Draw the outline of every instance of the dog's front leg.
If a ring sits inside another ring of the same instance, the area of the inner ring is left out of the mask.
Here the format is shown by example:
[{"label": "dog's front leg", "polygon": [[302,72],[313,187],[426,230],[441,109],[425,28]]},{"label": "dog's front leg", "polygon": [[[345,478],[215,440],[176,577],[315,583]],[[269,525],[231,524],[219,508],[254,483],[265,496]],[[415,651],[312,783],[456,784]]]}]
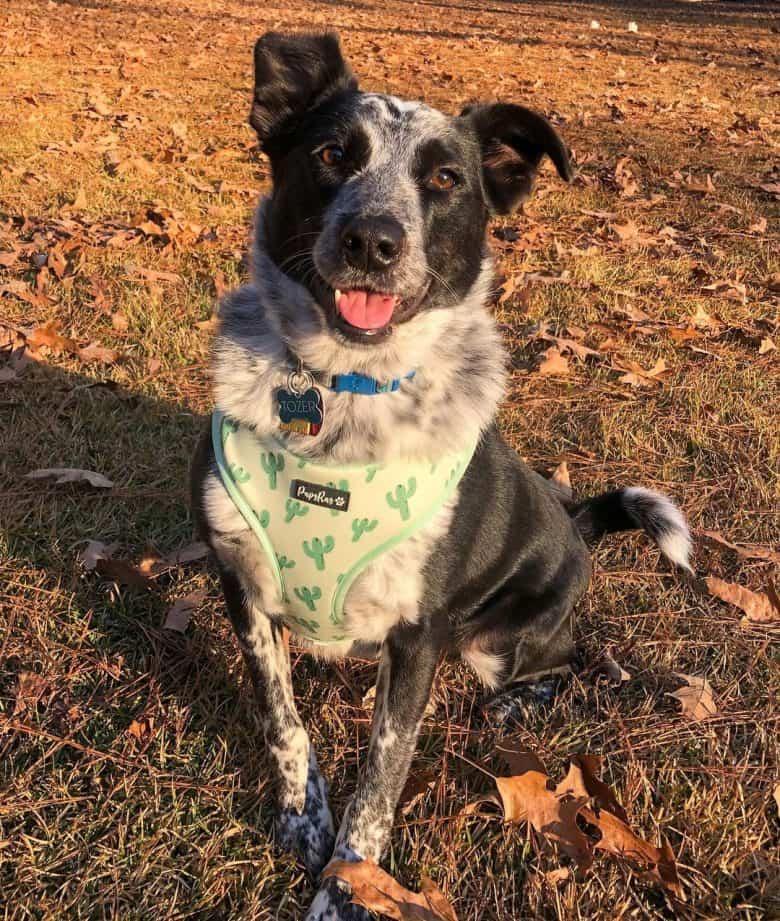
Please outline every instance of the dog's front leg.
[{"label": "dog's front leg", "polygon": [[[388,841],[397,804],[406,779],[430,692],[441,648],[429,626],[406,626],[395,629],[384,643],[377,678],[376,697],[368,755],[354,796],[348,807],[339,831],[334,858],[352,861],[369,858],[378,862]],[[371,916],[349,903],[350,896],[347,886],[330,877],[318,892],[305,921],[361,921]]]},{"label": "dog's front leg", "polygon": [[252,605],[236,576],[227,568],[220,566],[220,575],[228,609],[259,703],[267,748],[274,762],[277,776],[279,813],[276,820],[276,839],[283,848],[299,852],[309,872],[316,877],[331,855],[334,841],[334,826],[327,798],[327,786],[318,768],[315,752],[294,703],[288,647],[281,627]]}]

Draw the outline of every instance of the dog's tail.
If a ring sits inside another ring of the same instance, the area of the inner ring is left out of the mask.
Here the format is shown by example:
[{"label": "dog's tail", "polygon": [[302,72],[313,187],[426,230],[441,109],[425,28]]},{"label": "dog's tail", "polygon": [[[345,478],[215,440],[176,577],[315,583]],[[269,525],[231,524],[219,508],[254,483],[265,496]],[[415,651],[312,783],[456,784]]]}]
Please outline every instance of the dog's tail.
[{"label": "dog's tail", "polygon": [[654,540],[663,554],[676,565],[689,572],[693,571],[690,562],[692,547],[690,532],[682,512],[667,496],[651,490],[639,487],[629,487],[608,492],[584,501],[571,507],[568,511],[586,542],[593,542],[604,534],[627,530],[642,529]]}]

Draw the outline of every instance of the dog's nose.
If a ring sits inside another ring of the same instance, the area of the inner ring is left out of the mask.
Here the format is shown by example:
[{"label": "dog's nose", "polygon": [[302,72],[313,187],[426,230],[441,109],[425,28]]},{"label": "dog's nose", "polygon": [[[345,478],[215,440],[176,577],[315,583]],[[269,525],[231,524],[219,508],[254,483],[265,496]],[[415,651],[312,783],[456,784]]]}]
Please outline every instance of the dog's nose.
[{"label": "dog's nose", "polygon": [[348,263],[354,267],[366,271],[380,271],[388,269],[397,262],[401,255],[405,240],[405,233],[400,223],[391,217],[366,217],[352,219],[343,230],[341,239],[344,256]]}]

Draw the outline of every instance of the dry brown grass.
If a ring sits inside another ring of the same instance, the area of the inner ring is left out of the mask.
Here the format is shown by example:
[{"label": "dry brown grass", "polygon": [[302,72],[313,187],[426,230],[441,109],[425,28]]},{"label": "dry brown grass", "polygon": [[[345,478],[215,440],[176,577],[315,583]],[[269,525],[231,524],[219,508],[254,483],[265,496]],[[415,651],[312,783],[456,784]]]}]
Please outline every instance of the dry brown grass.
[{"label": "dry brown grass", "polygon": [[[501,223],[519,238],[500,247],[503,274],[569,271],[568,280],[532,284],[497,308],[517,363],[502,422],[519,451],[539,468],[567,460],[580,493],[635,482],[670,490],[697,526],[721,529],[733,539],[770,543],[778,538],[778,353],[758,354],[760,340],[777,334],[777,298],[765,282],[778,267],[777,204],[765,190],[778,145],[777,7],[770,4],[595,4],[483,2],[191,2],[185,6],[116,0],[44,4],[18,0],[0,12],[0,252],[32,242],[17,265],[0,269],[2,321],[28,327],[58,317],[69,336],[115,346],[124,360],[107,368],[53,355],[3,386],[0,517],[0,901],[5,919],[114,918],[300,918],[312,892],[296,863],[270,849],[270,795],[262,744],[212,572],[194,565],[162,578],[154,594],[116,593],[76,564],[79,541],[118,541],[125,554],[177,548],[191,536],[184,487],[189,454],[208,407],[207,334],[194,325],[210,316],[219,271],[230,284],[239,278],[255,190],[265,187],[268,172],[246,124],[252,39],[267,28],[337,27],[366,87],[422,97],[451,112],[470,99],[502,96],[554,113],[580,164],[580,181],[564,189],[546,172],[526,215]],[[690,918],[756,920],[777,915],[779,819],[771,791],[778,782],[778,662],[770,631],[741,629],[737,612],[675,580],[643,539],[624,538],[603,544],[577,629],[586,659],[610,646],[633,678],[617,690],[574,681],[555,703],[514,728],[555,774],[578,749],[600,752],[636,826],[651,839],[667,834],[681,861],[687,904],[674,906],[625,867],[601,860],[587,877],[551,892],[539,874],[557,864],[521,831],[457,813],[488,782],[470,763],[489,763],[496,732],[481,716],[484,700],[466,671],[448,663],[437,678],[437,711],[424,725],[414,771],[431,770],[437,780],[423,801],[396,822],[388,868],[410,885],[427,871],[469,919]],[[359,701],[373,680],[373,665],[353,662],[340,670],[295,659],[295,682],[340,811],[354,786],[356,763],[366,748],[370,718]],[[574,365],[570,378],[547,378],[533,371],[541,344],[528,338],[526,325],[541,320],[585,328],[589,345],[614,344],[607,361]],[[683,722],[671,697],[675,671],[708,676],[722,714],[701,724]],[[154,201],[205,230],[174,233],[172,241],[138,235],[125,247],[104,244]],[[721,328],[681,346],[658,324],[643,335],[613,312],[627,303],[674,324],[705,308]],[[118,485],[105,493],[22,480],[32,468],[63,465],[99,470]],[[210,595],[184,637],[161,630],[167,600],[199,586]],[[699,566],[758,589],[768,566],[700,551]],[[65,279],[36,270],[33,257],[72,235],[82,241]],[[609,365],[631,359],[648,369],[661,356],[671,369],[660,385],[634,390]],[[91,275],[106,283],[111,310],[127,317],[127,329],[117,330],[89,292]],[[631,217],[649,240],[633,248],[619,246],[610,225]],[[19,674],[42,676],[38,703],[16,708]],[[640,186],[635,197],[621,196],[614,168],[625,155]],[[705,293],[702,286],[724,278],[745,284],[745,299]],[[146,160],[110,176],[104,149]],[[178,279],[148,282],[132,266],[176,273]],[[19,282],[42,288],[33,304],[19,298]],[[152,730],[135,739],[127,728],[145,718]],[[699,193],[675,171],[715,185]],[[668,224],[678,233],[669,245],[658,232]]]}]

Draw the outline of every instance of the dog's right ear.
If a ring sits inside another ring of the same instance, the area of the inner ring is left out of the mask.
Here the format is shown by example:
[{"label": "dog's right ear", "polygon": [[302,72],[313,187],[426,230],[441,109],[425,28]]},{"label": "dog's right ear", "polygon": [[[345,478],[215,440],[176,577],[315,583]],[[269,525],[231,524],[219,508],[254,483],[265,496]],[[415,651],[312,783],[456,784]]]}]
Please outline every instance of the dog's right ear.
[{"label": "dog's right ear", "polygon": [[357,82],[341,53],[337,36],[333,33],[288,35],[269,32],[257,41],[254,51],[255,80],[253,101],[249,121],[257,133],[263,147],[276,136],[289,130],[302,115],[337,92],[357,89]]}]

